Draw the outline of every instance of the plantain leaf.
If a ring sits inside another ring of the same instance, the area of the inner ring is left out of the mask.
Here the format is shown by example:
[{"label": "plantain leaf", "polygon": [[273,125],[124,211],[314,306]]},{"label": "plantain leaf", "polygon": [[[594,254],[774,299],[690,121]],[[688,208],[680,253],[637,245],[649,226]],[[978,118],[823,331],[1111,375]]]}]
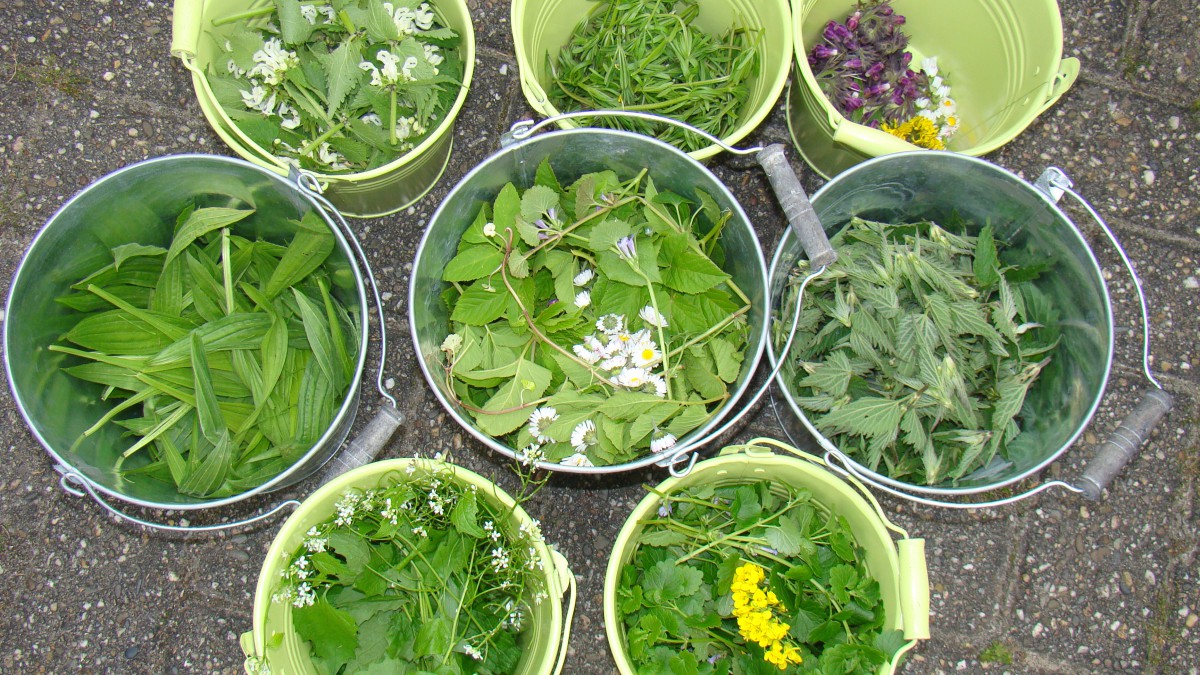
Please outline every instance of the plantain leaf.
[{"label": "plantain leaf", "polygon": [[198,238],[213,231],[229,226],[242,220],[254,213],[254,209],[236,209],[221,207],[199,208],[192,212],[187,219],[178,229],[167,253],[164,265],[169,263]]},{"label": "plantain leaf", "polygon": [[234,446],[227,430],[222,430],[213,446],[207,453],[199,464],[180,485],[179,489],[181,493],[199,497],[208,497],[220,487],[229,471],[233,458]]},{"label": "plantain leaf", "polygon": [[196,403],[196,409],[202,433],[212,443],[217,443],[222,433],[228,431],[220,410],[219,402],[213,389],[212,379],[202,339],[194,331],[191,335],[191,362],[194,375],[194,388]]},{"label": "plantain leaf", "polygon": [[339,391],[344,385],[346,377],[331,338],[328,322],[321,308],[297,288],[293,288],[293,293],[298,305],[308,345],[312,351],[314,360],[328,381]]},{"label": "plantain leaf", "polygon": [[274,298],[283,291],[294,286],[323,264],[335,248],[335,238],[328,225],[313,211],[307,211],[299,222],[296,233],[263,289],[268,298]]}]

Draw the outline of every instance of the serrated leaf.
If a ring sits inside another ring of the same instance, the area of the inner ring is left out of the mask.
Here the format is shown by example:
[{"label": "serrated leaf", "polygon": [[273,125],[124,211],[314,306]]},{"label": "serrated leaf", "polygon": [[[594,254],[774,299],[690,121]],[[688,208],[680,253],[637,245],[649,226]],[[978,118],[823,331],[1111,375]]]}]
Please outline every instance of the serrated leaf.
[{"label": "serrated leaf", "polygon": [[626,221],[614,218],[608,218],[595,226],[592,230],[588,245],[591,250],[596,252],[613,250],[616,246],[617,242],[623,238],[631,235],[632,227]]},{"label": "serrated leaf", "polygon": [[493,436],[502,436],[515,430],[524,424],[532,410],[525,407],[541,397],[550,383],[551,377],[550,371],[532,361],[519,358],[513,378],[500,387],[497,391],[482,407],[483,412],[475,415],[477,425],[481,431]]},{"label": "serrated leaf", "polygon": [[324,63],[327,80],[329,84],[326,104],[328,117],[335,118],[347,96],[357,87],[365,73],[358,65],[363,60],[360,46],[355,35],[346,39],[332,52],[331,57]]},{"label": "serrated leaf", "polygon": [[451,321],[477,326],[484,326],[495,320],[504,314],[508,304],[509,296],[504,290],[502,286],[498,289],[481,281],[477,281],[470,286],[466,288],[455,304],[450,317]]},{"label": "serrated leaf", "polygon": [[528,226],[518,231],[517,223],[521,210],[521,199],[517,189],[512,183],[507,183],[498,194],[493,205],[493,220],[497,233],[506,238],[505,233],[507,229],[519,234],[524,242],[530,246],[536,246],[540,241],[534,228]]},{"label": "serrated leaf", "polygon": [[816,426],[824,433],[846,433],[868,437],[894,435],[898,428],[903,409],[901,401],[870,396],[857,399],[829,412],[818,420]]},{"label": "serrated leaf", "polygon": [[985,226],[977,237],[975,253],[973,261],[973,271],[976,279],[981,287],[986,289],[996,285],[1000,280],[999,265],[992,227],[990,224]]},{"label": "serrated leaf", "polygon": [[699,570],[668,560],[658,562],[654,567],[646,571],[643,587],[648,598],[655,602],[663,603],[689,596],[698,591],[703,581],[703,573]]},{"label": "serrated leaf", "polygon": [[722,270],[704,255],[690,247],[688,236],[682,233],[674,233],[664,238],[662,247],[659,254],[663,268],[661,281],[669,288],[682,293],[693,294],[701,293],[713,288],[729,279],[729,275]]},{"label": "serrated leaf", "polygon": [[460,495],[450,515],[451,520],[458,532],[476,539],[483,539],[487,535],[477,522],[479,510],[476,493],[468,491]]},{"label": "serrated leaf", "polygon": [[300,10],[301,0],[274,0],[280,28],[280,36],[285,45],[292,46],[302,44],[308,40],[314,28],[303,16]]},{"label": "serrated leaf", "polygon": [[558,207],[560,198],[558,193],[553,188],[535,184],[525,191],[521,199],[521,216],[528,221],[532,222],[542,217],[549,212]]},{"label": "serrated leaf", "polygon": [[449,282],[460,282],[473,281],[491,275],[498,271],[503,262],[504,255],[502,251],[488,244],[464,247],[458,254],[447,263],[442,275],[443,280]]}]

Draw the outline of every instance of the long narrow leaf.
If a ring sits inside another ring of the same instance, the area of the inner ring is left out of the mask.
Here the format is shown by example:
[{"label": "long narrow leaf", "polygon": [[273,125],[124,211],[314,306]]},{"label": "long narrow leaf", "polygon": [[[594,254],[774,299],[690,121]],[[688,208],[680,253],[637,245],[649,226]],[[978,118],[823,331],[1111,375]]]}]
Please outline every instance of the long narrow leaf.
[{"label": "long narrow leaf", "polygon": [[201,430],[205,437],[212,442],[216,443],[222,432],[226,431],[226,426],[221,414],[219,402],[213,389],[212,379],[202,339],[194,331],[191,335],[191,359],[194,376],[194,389],[196,400],[196,408],[200,423]]},{"label": "long narrow leaf", "polygon": [[328,323],[316,303],[297,289],[293,289],[303,323],[309,346],[318,365],[335,388],[341,390],[345,378],[342,368],[338,363]]},{"label": "long narrow leaf", "polygon": [[205,497],[216,491],[224,481],[232,462],[234,449],[228,431],[223,431],[201,463],[187,478],[179,487],[180,492],[194,496]]},{"label": "long narrow leaf", "polygon": [[273,298],[301,281],[319,267],[334,250],[335,242],[334,236],[329,227],[319,216],[310,211],[301,219],[296,234],[269,278],[264,291],[269,298]]},{"label": "long narrow leaf", "polygon": [[208,207],[194,210],[178,229],[167,253],[165,264],[171,261],[198,238],[219,229],[240,221],[254,213],[254,209],[234,209],[222,207]]},{"label": "long narrow leaf", "polygon": [[192,410],[192,407],[182,403],[177,409],[159,422],[145,433],[139,441],[123,452],[123,457],[128,457],[134,454],[138,450],[153,442],[156,438],[170,429],[188,413]]},{"label": "long narrow leaf", "polygon": [[[194,332],[200,336],[209,352],[236,349],[257,348],[260,342],[271,324],[271,317],[261,313],[236,313],[194,328]],[[177,341],[161,349],[147,363],[148,368],[168,367],[188,360],[191,348],[190,337]]]},{"label": "long narrow leaf", "polygon": [[176,317],[171,317],[140,309],[127,302],[121,298],[111,294],[94,285],[88,285],[87,290],[122,310],[143,321],[166,336],[173,340],[178,340],[188,333],[188,328],[180,326]]}]

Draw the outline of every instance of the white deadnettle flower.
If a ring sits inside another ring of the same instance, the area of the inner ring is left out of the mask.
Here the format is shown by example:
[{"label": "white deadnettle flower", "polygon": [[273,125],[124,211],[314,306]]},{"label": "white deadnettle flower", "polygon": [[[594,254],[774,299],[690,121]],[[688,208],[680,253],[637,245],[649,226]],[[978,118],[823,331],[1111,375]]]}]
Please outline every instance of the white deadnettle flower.
[{"label": "white deadnettle flower", "polygon": [[589,419],[585,419],[576,426],[572,432],[570,441],[577,453],[583,453],[588,447],[597,444],[596,431],[596,427],[593,421]]},{"label": "white deadnettle flower", "polygon": [[617,384],[632,389],[636,389],[641,387],[647,383],[649,374],[644,368],[625,368],[617,375]]},{"label": "white deadnettle flower", "polygon": [[238,77],[242,77],[246,75],[246,70],[239,67],[237,63],[233,59],[229,59],[226,65],[228,72]]},{"label": "white deadnettle flower", "polygon": [[247,108],[261,112],[264,115],[269,116],[274,113],[276,101],[276,96],[274,92],[259,85],[254,85],[250,91],[242,90],[240,92],[243,103]]},{"label": "white deadnettle flower", "polygon": [[301,125],[301,120],[299,110],[285,103],[281,103],[277,114],[282,118],[281,123],[281,127],[287,129],[294,129]]},{"label": "white deadnettle flower", "polygon": [[279,38],[271,38],[264,42],[262,49],[255,52],[252,57],[256,64],[247,72],[247,76],[262,78],[263,82],[270,85],[277,85],[281,83],[287,70],[299,64],[299,60],[296,52],[285,49]]},{"label": "white deadnettle flower", "polygon": [[538,407],[530,416],[528,424],[530,434],[540,443],[548,443],[553,442],[555,440],[545,435],[546,428],[552,423],[560,417],[554,407]]},{"label": "white deadnettle flower", "polygon": [[359,118],[361,122],[378,126],[382,126],[382,118],[376,113],[372,112],[364,115]]},{"label": "white deadnettle flower", "polygon": [[675,446],[677,439],[673,434],[667,433],[661,437],[653,440],[650,447],[651,452],[657,454]]},{"label": "white deadnettle flower", "polygon": [[[349,169],[350,166],[342,155],[334,150],[328,142],[323,142],[317,149],[317,155],[315,159],[320,163],[325,165],[332,170],[342,170]],[[305,154],[311,154],[312,147],[308,147]]]},{"label": "white deadnettle flower", "polygon": [[444,60],[439,48],[435,45],[426,43],[423,47],[426,62],[435,67],[435,73],[436,71],[436,66],[440,65]]},{"label": "white deadnettle flower", "polygon": [[418,28],[422,30],[430,30],[436,17],[428,3],[423,3],[414,11],[415,22]]},{"label": "white deadnettle flower", "polygon": [[573,277],[573,284],[576,286],[584,286],[590,282],[594,277],[594,271],[590,268],[585,267],[577,274]]},{"label": "white deadnettle flower", "polygon": [[659,328],[665,328],[668,326],[666,318],[651,305],[647,305],[639,311],[639,317],[648,323]]},{"label": "white deadnettle flower", "polygon": [[575,306],[582,309],[588,306],[591,302],[590,292],[586,290],[582,290],[576,295],[574,301]]},{"label": "white deadnettle flower", "polygon": [[313,5],[300,5],[299,10],[302,17],[311,25],[315,25],[318,14],[316,7]]},{"label": "white deadnettle flower", "polygon": [[579,452],[561,460],[560,464],[565,466],[586,467],[595,466],[586,455],[581,452]]}]

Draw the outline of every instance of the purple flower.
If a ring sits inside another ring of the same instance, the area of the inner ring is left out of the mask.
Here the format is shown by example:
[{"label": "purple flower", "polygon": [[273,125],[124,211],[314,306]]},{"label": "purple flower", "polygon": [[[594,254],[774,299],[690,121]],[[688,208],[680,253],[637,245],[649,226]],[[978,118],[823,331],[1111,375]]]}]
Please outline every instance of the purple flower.
[{"label": "purple flower", "polygon": [[828,46],[824,44],[817,44],[813,50],[813,55],[818,59],[827,59],[838,54],[838,50],[836,48]]},{"label": "purple flower", "polygon": [[619,253],[622,258],[629,259],[636,259],[637,253],[635,241],[632,236],[626,236],[619,240],[616,245]]},{"label": "purple flower", "polygon": [[855,11],[847,20],[846,25],[849,30],[855,30],[858,26],[862,15],[862,11]]},{"label": "purple flower", "polygon": [[863,64],[861,58],[853,57],[845,61],[843,65],[847,68],[853,70],[862,70]]},{"label": "purple flower", "polygon": [[867,98],[875,98],[887,92],[892,88],[889,82],[881,82],[868,87],[865,94]]},{"label": "purple flower", "polygon": [[885,65],[881,60],[871,65],[865,72],[866,78],[876,78],[883,73],[885,69]]},{"label": "purple flower", "polygon": [[845,26],[834,21],[830,21],[827,25],[823,32],[824,38],[832,43],[836,43],[851,37],[850,30]]},{"label": "purple flower", "polygon": [[717,661],[723,658],[723,654],[714,654],[707,659],[707,660],[710,665],[715,665]]},{"label": "purple flower", "polygon": [[844,109],[848,111],[852,111],[860,109],[865,105],[865,101],[861,98],[856,96],[849,96],[842,100]]}]

